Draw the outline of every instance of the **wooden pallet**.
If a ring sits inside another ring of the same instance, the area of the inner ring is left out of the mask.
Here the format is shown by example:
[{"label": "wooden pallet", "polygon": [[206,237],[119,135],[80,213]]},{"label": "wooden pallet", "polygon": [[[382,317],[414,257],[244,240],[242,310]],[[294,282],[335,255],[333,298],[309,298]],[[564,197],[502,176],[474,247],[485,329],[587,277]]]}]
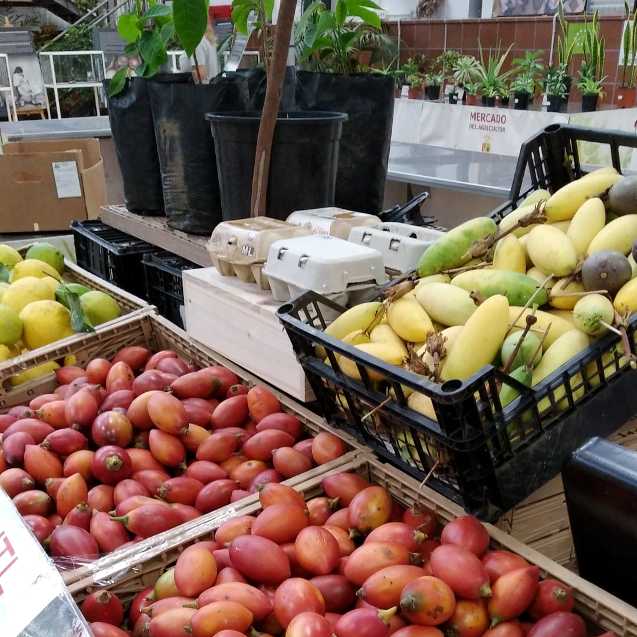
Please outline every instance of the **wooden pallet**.
[{"label": "wooden pallet", "polygon": [[123,206],[115,206],[111,205],[102,207],[101,220],[106,224],[147,242],[160,247],[170,252],[199,265],[206,267],[213,265],[205,247],[209,237],[191,234],[168,228],[166,217],[152,217],[142,216],[131,213]]}]

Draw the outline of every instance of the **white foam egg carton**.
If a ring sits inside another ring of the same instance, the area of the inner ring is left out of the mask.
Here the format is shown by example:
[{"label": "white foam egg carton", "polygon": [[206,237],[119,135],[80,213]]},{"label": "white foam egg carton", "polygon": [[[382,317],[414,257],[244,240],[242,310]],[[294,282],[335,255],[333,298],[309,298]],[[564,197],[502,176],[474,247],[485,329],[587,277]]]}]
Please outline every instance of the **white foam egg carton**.
[{"label": "white foam egg carton", "polygon": [[368,247],[354,244],[339,238],[325,235],[314,235],[280,240],[271,245],[263,272],[267,276],[274,299],[281,302],[289,300],[308,290],[332,297],[338,296],[342,302],[353,292],[369,288],[374,285],[382,285],[387,280],[382,255],[378,251]]},{"label": "white foam egg carton", "polygon": [[394,222],[388,222],[366,227],[356,227],[351,230],[348,238],[350,242],[377,250],[383,255],[384,263],[386,268],[402,273],[410,272],[416,268],[419,260],[426,249],[440,237],[444,235],[442,231],[432,228]]},{"label": "white foam egg carton", "polygon": [[256,217],[222,222],[216,226],[207,245],[207,250],[213,264],[219,273],[225,276],[235,276],[244,282],[256,282],[264,291],[269,289],[268,279],[262,273],[263,265],[268,255],[269,248],[274,242],[287,237],[303,236],[307,234],[307,230],[280,220],[264,217]]},{"label": "white foam egg carton", "polygon": [[372,226],[382,222],[377,216],[334,207],[321,208],[296,211],[287,217],[287,222],[305,228],[310,234],[322,234],[332,236],[347,240],[352,228],[362,226]]}]

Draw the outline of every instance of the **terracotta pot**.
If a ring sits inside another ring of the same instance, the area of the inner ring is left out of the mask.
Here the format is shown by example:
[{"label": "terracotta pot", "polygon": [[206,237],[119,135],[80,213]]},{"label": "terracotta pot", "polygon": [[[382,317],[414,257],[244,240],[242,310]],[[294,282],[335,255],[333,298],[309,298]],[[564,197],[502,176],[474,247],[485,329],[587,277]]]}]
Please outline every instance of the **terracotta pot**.
[{"label": "terracotta pot", "polygon": [[635,106],[637,102],[637,89],[634,87],[631,88],[617,87],[615,97],[615,106],[618,108],[630,108]]},{"label": "terracotta pot", "polygon": [[408,97],[411,99],[423,99],[423,97],[424,91],[422,87],[415,88],[410,86],[408,92]]},{"label": "terracotta pot", "polygon": [[474,106],[478,105],[478,99],[479,99],[477,95],[472,95],[466,94],[466,105],[470,106]]}]

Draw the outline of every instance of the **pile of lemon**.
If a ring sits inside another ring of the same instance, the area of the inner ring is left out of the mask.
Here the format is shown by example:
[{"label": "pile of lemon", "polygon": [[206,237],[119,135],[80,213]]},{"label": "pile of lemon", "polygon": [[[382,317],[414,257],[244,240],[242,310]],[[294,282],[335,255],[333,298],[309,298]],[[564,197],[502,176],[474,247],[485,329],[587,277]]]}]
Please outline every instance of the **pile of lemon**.
[{"label": "pile of lemon", "polygon": [[86,320],[93,327],[120,316],[121,310],[116,300],[104,292],[90,289],[77,283],[65,283],[62,277],[65,267],[63,254],[49,243],[40,242],[32,245],[27,251],[24,258],[11,246],[0,244],[0,349],[0,361],[9,359],[25,351],[41,347],[74,334],[68,302],[68,291],[77,294]]}]

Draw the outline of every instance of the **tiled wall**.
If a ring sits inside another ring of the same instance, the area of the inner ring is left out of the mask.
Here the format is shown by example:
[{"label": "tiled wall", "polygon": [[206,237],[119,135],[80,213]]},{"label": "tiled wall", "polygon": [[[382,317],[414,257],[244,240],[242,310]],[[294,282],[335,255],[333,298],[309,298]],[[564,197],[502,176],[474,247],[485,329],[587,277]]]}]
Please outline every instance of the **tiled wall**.
[{"label": "tiled wall", "polygon": [[[514,42],[509,60],[522,55],[526,49],[544,50],[544,62],[548,62],[551,47],[552,25],[552,18],[506,18],[479,20],[452,20],[446,21],[408,20],[400,22],[401,42],[401,61],[417,53],[423,53],[428,57],[435,57],[445,49],[445,26],[446,28],[446,48],[458,50],[479,57],[478,42],[482,44],[483,49],[497,46],[500,42],[503,52]],[[600,28],[606,43],[606,53],[605,76],[607,74],[605,103],[612,102],[618,77],[618,61],[623,22],[622,17],[608,17],[600,19]],[[570,74],[577,78],[577,71],[581,63],[581,55],[574,55]],[[396,23],[390,23],[391,32],[397,34],[398,29]],[[571,100],[579,100],[577,93],[574,89]],[[575,22],[577,18],[568,18]]]}]

